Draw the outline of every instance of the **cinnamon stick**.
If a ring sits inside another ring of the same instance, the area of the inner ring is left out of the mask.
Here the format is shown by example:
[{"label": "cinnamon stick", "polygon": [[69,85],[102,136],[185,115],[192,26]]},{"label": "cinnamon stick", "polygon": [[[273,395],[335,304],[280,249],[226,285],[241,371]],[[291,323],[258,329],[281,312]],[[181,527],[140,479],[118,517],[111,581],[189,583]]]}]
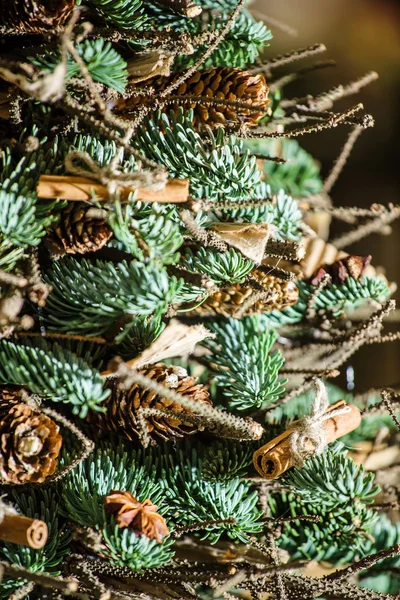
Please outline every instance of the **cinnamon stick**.
[{"label": "cinnamon stick", "polygon": [[44,521],[37,519],[33,519],[17,514],[5,515],[0,525],[0,539],[6,541],[17,544],[28,546],[33,549],[40,549],[46,544],[48,537],[48,530],[47,525]]},{"label": "cinnamon stick", "polygon": [[[109,198],[107,187],[92,179],[78,176],[69,176],[41,175],[36,190],[39,198],[56,198],[65,199],[71,201],[91,201],[93,192],[98,200],[108,200]],[[182,203],[188,201],[189,183],[188,179],[169,179],[164,189],[155,191],[150,189],[138,188],[137,191],[136,199],[147,202],[174,203]],[[127,200],[129,193],[135,191],[135,188],[120,187],[120,196],[121,200]]]},{"label": "cinnamon stick", "polygon": [[[277,478],[287,470],[294,466],[293,458],[291,454],[291,442],[290,437],[295,428],[292,427],[257,450],[253,456],[253,462],[254,466],[260,475],[269,480]],[[348,404],[351,409],[348,413],[336,416],[323,422],[322,426],[325,430],[326,440],[328,444],[357,428],[361,421],[361,415],[359,409],[354,405]],[[330,406],[327,412],[331,412],[346,405],[345,400],[341,400]],[[312,450],[312,444],[310,441],[310,450]]]}]

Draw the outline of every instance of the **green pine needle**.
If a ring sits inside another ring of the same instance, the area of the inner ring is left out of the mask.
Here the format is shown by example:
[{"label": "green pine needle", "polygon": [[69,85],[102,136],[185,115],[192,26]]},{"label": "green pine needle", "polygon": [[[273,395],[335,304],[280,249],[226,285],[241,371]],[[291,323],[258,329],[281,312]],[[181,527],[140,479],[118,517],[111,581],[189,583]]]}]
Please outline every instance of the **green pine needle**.
[{"label": "green pine needle", "polygon": [[[95,39],[88,39],[77,45],[76,49],[86,66],[91,77],[95,81],[114,89],[119,93],[123,93],[128,82],[128,77],[127,64],[116,50],[112,46],[110,42],[106,42],[102,37]],[[47,52],[44,55],[35,57],[32,62],[44,71],[52,72],[60,61],[60,57],[58,53],[51,53]],[[73,78],[82,76],[79,65],[74,61],[71,55],[68,55],[67,65],[66,82]]]},{"label": "green pine needle", "polygon": [[216,373],[215,381],[227,399],[230,407],[237,410],[245,410],[261,408],[277,400],[284,391],[284,384],[288,381],[279,379],[279,370],[285,362],[279,350],[271,351],[276,339],[275,331],[267,328],[263,328],[260,319],[256,316],[240,319],[230,319],[209,325],[210,329],[216,333],[216,338],[206,342],[207,347],[212,350],[212,354],[206,358],[211,368],[215,369]]},{"label": "green pine needle", "polygon": [[[89,409],[102,411],[101,403],[108,396],[109,390],[103,390],[103,380],[98,372],[93,369],[83,360],[56,343],[48,347],[44,341],[40,340],[40,348],[28,345],[18,345],[5,340],[0,340],[0,383],[26,386],[30,391],[44,396],[56,402],[61,402],[71,404],[73,413],[84,419]],[[37,339],[34,344],[38,345]]]},{"label": "green pine needle", "polygon": [[90,336],[95,336],[103,333],[115,323],[116,319],[129,315],[134,316],[148,316],[156,313],[160,314],[167,311],[168,306],[174,299],[181,286],[181,282],[174,277],[169,277],[165,269],[133,261],[129,263],[125,261],[116,264],[99,260],[91,262],[86,260],[81,261],[68,257],[55,263],[45,279],[53,288],[47,300],[44,317],[51,326],[61,332],[76,333],[85,333]]},{"label": "green pine needle", "polygon": [[263,197],[266,193],[265,185],[261,181],[261,175],[256,163],[256,158],[244,149],[243,142],[231,135],[227,140],[221,127],[215,134],[209,129],[207,141],[192,126],[192,111],[185,112],[180,108],[177,115],[171,111],[169,115],[159,112],[139,127],[134,142],[137,149],[150,159],[166,167],[171,177],[190,179],[190,194],[197,198],[236,200]]}]

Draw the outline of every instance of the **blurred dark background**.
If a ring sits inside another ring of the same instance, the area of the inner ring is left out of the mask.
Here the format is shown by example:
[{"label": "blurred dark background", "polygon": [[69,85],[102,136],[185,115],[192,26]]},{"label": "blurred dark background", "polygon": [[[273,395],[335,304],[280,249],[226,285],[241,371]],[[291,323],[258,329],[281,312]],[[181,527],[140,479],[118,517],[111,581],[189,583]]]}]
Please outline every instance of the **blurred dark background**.
[{"label": "blurred dark background", "polygon": [[[284,89],[286,97],[316,94],[340,84],[346,84],[372,70],[378,72],[379,79],[361,91],[359,95],[337,102],[334,110],[342,110],[361,101],[375,120],[375,127],[364,132],[359,139],[349,160],[331,195],[335,205],[368,207],[375,202],[400,204],[400,0],[255,0],[249,9],[267,15],[264,19],[274,34],[268,53],[269,57],[320,42],[327,46],[327,52],[281,69],[277,73],[281,74],[325,58],[334,59],[338,66],[313,72]],[[360,392],[372,387],[400,385],[400,341],[364,347],[354,356],[349,364],[354,368],[355,389]],[[400,288],[400,222],[395,220],[390,236],[373,235],[351,246],[350,251],[357,254],[372,254],[374,266],[383,265],[388,280],[397,282]],[[349,132],[349,128],[341,127],[331,131],[304,136],[298,140],[321,164],[323,176],[328,173]],[[298,33],[294,38],[269,23],[268,16],[279,20],[295,28]],[[336,220],[331,231],[336,236],[341,227]],[[393,295],[400,309],[400,289]],[[390,331],[399,328],[400,324],[390,326]],[[345,385],[346,377],[342,375],[340,383]]]}]

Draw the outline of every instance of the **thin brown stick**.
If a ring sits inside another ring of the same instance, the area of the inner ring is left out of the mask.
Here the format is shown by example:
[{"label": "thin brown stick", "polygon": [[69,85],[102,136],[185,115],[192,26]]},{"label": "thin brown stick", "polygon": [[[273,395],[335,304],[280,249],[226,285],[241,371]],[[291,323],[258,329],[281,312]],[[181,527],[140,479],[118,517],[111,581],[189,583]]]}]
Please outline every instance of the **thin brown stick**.
[{"label": "thin brown stick", "polygon": [[326,51],[326,46],[323,44],[315,44],[310,46],[286,53],[275,57],[267,62],[250,69],[250,73],[267,73],[271,70],[293,62],[307,58]]},{"label": "thin brown stick", "polygon": [[387,389],[383,389],[381,393],[382,400],[399,431],[400,431],[400,420],[397,415],[392,405],[392,398],[396,398],[398,400],[399,398],[393,390]]},{"label": "thin brown stick", "polygon": [[58,422],[71,431],[72,434],[77,438],[81,445],[81,452],[80,456],[73,460],[67,465],[54,474],[46,478],[44,484],[48,484],[50,482],[58,481],[65,477],[70,472],[79,464],[87,458],[91,454],[95,447],[94,443],[81,432],[78,427],[71,422],[65,417],[61,415],[54,410],[46,407],[41,407],[41,411],[53,418]]},{"label": "thin brown stick", "polygon": [[43,587],[59,590],[67,594],[77,591],[78,587],[76,580],[68,580],[53,576],[32,572],[22,567],[2,561],[0,564],[3,568],[6,575],[8,575],[14,579],[24,579],[40,585]]},{"label": "thin brown stick", "polygon": [[356,125],[353,130],[349,135],[347,140],[341,151],[340,155],[335,162],[331,171],[328,176],[324,182],[323,190],[325,193],[329,193],[338,179],[347,161],[358,138],[365,129],[360,125]]},{"label": "thin brown stick", "polygon": [[355,573],[367,569],[384,559],[400,554],[400,544],[396,544],[396,545],[373,554],[353,563],[349,566],[343,569],[341,569],[324,577],[324,580],[329,581],[339,581],[346,578]]},{"label": "thin brown stick", "polygon": [[373,233],[377,233],[385,235],[389,233],[386,226],[393,222],[395,220],[400,217],[400,205],[389,205],[388,211],[384,214],[380,214],[378,217],[360,225],[356,228],[332,240],[332,244],[338,249],[342,249],[359,241],[365,237]]}]

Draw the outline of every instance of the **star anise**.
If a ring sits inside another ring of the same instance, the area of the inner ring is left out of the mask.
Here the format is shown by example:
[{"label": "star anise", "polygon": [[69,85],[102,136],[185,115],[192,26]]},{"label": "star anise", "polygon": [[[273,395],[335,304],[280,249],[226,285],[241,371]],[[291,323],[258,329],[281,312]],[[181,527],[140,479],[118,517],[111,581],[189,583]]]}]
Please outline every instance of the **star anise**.
[{"label": "star anise", "polygon": [[120,528],[130,527],[137,535],[144,535],[150,539],[161,543],[164,536],[169,534],[169,530],[163,517],[157,513],[158,507],[148,499],[143,502],[138,501],[129,491],[118,491],[112,490],[109,495],[105,497],[106,512],[113,514],[117,523]]}]

